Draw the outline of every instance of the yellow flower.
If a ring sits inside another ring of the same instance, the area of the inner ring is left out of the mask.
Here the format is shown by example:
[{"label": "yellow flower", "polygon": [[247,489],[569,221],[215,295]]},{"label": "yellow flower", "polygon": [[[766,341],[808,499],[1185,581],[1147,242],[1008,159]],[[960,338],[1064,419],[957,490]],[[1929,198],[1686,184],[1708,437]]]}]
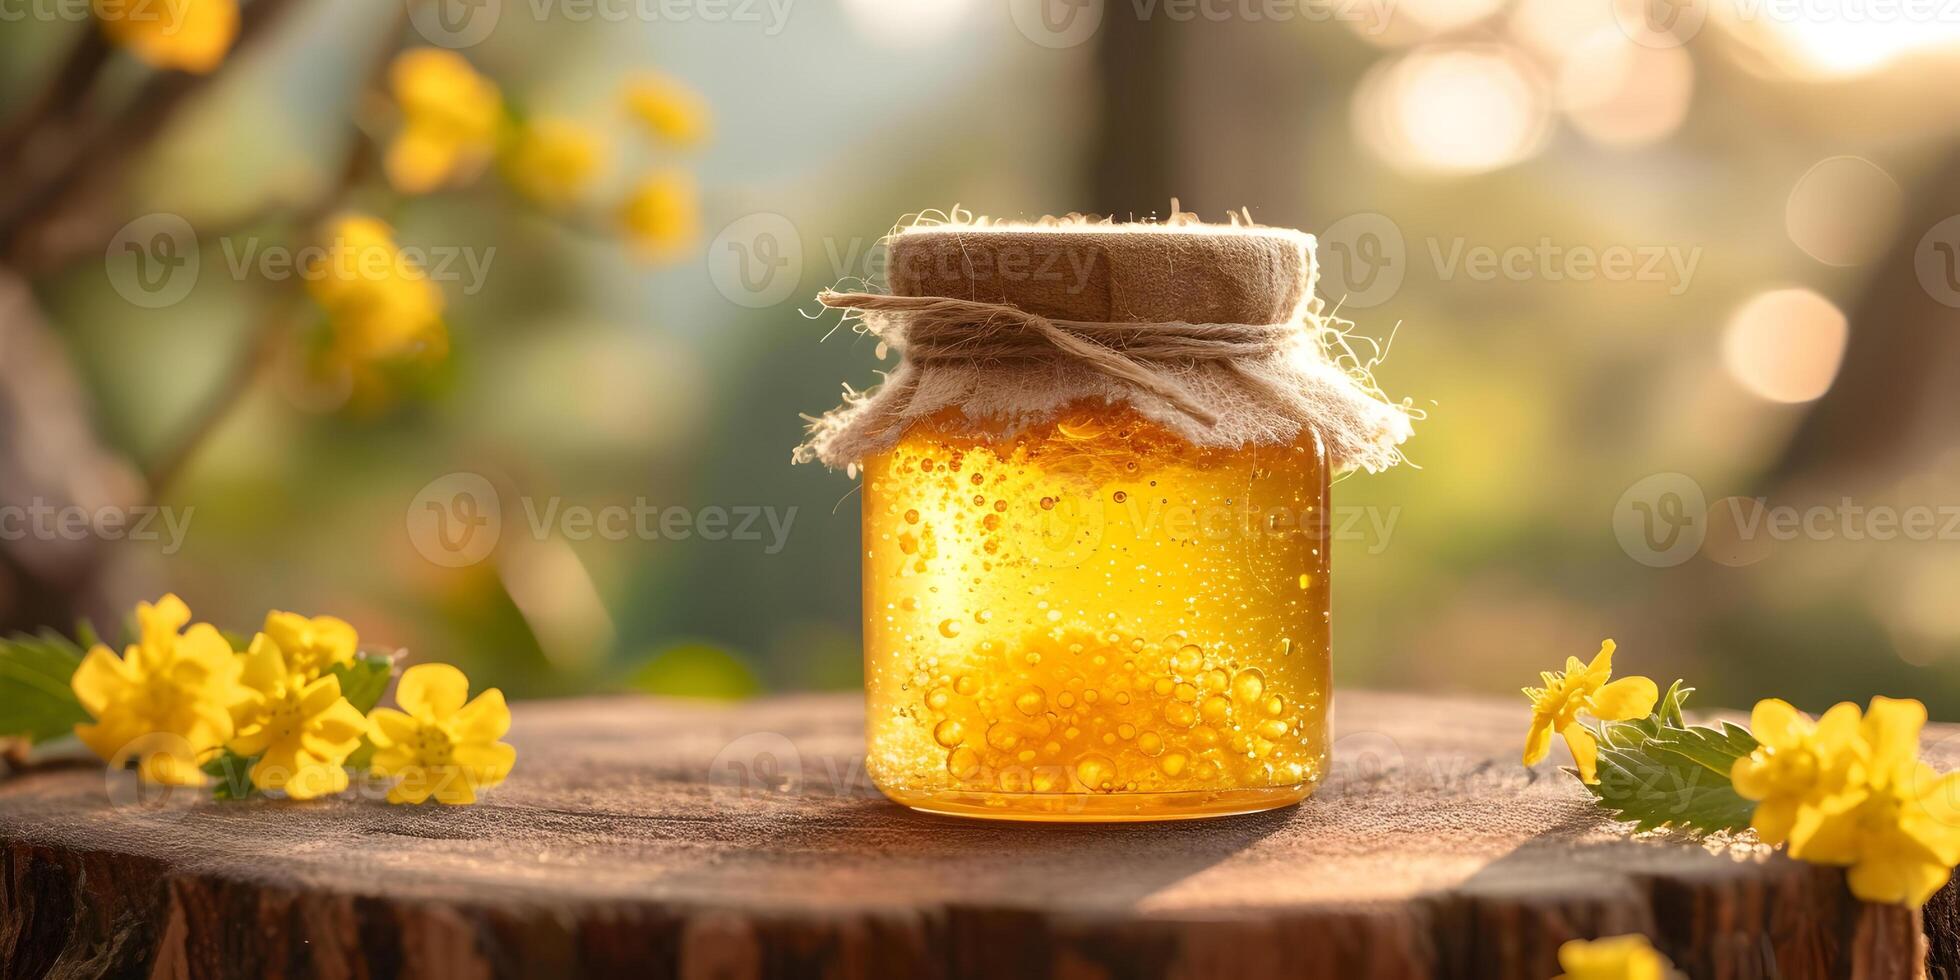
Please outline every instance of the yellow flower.
[{"label": "yellow flower", "polygon": [[501,95],[495,84],[476,72],[462,56],[442,48],[417,48],[401,53],[391,65],[391,87],[403,115],[403,126],[387,150],[385,168],[391,183],[403,193],[421,193],[474,178],[493,154],[504,117]]},{"label": "yellow flower", "polygon": [[1525,766],[1535,765],[1548,755],[1553,731],[1563,736],[1574,758],[1583,783],[1597,783],[1597,740],[1577,717],[1583,711],[1602,721],[1618,721],[1648,716],[1659,696],[1655,682],[1645,677],[1630,677],[1608,683],[1615,643],[1608,638],[1590,665],[1581,663],[1576,657],[1568,657],[1564,672],[1540,672],[1545,687],[1522,689],[1534,706],[1522,760]]},{"label": "yellow flower", "polygon": [[328,223],[324,253],[307,268],[308,289],[328,315],[333,329],[335,350],[357,363],[446,350],[446,333],[441,317],[444,301],[441,290],[397,248],[391,227],[375,218],[345,214]]},{"label": "yellow flower", "polygon": [[441,804],[475,803],[477,791],[500,784],[508,774],[516,757],[514,747],[499,741],[509,727],[511,716],[501,692],[493,687],[467,703],[468,680],[460,670],[445,664],[422,664],[407,669],[399,682],[396,699],[402,710],[378,708],[370,714],[369,736],[376,747],[372,769],[379,776],[400,778],[387,796],[391,803],[423,803],[432,796]]},{"label": "yellow flower", "polygon": [[1859,728],[1856,750],[1858,756],[1841,791],[1815,795],[1799,809],[1789,834],[1791,856],[1815,863],[1845,866],[1852,893],[1865,901],[1922,906],[1947,880],[1952,868],[1960,859],[1960,772],[1942,776],[1918,759],[1918,739],[1927,715],[1920,701],[1873,698]]},{"label": "yellow flower", "polygon": [[342,695],[338,677],[331,674],[309,679],[294,668],[275,639],[262,632],[255,636],[245,657],[243,679],[260,697],[242,721],[228,747],[238,755],[257,758],[250,772],[253,785],[264,791],[283,790],[288,797],[302,800],[344,791],[349,783],[344,761],[359,746],[367,721]]},{"label": "yellow flower", "polygon": [[199,757],[229,741],[235,729],[234,713],[247,709],[254,695],[240,684],[241,662],[224,637],[212,625],[199,623],[182,632],[192,614],[176,595],[166,595],[155,604],[138,604],[139,637],[119,659],[102,644],[91,650],[70,681],[75,694],[95,723],[77,725],[76,734],[94,753],[111,762],[126,750],[135,754],[143,780],[177,785],[202,785]]},{"label": "yellow flower", "polygon": [[1664,980],[1675,975],[1670,961],[1662,954],[1655,950],[1643,935],[1632,934],[1591,940],[1574,940],[1564,943],[1558,951],[1559,964],[1564,971],[1557,980]]},{"label": "yellow flower", "polygon": [[572,200],[589,185],[599,169],[602,147],[600,137],[590,129],[565,120],[539,119],[526,124],[503,160],[505,178],[523,194],[543,204],[561,205]]},{"label": "yellow flower", "polygon": [[1841,703],[1828,710],[1818,723],[1780,699],[1760,700],[1751,713],[1750,730],[1760,745],[1747,757],[1737,760],[1730,773],[1735,791],[1745,799],[1758,801],[1750,824],[1763,842],[1773,845],[1786,842],[1803,805],[1812,800],[1842,792],[1857,760],[1856,742],[1860,729],[1860,711],[1854,703]]},{"label": "yellow flower", "polygon": [[626,87],[625,100],[630,111],[658,137],[681,146],[695,145],[705,139],[708,127],[708,114],[705,103],[697,93],[678,82],[658,74],[645,74],[631,80]]},{"label": "yellow flower", "polygon": [[667,171],[652,174],[643,179],[620,210],[620,219],[630,239],[644,256],[653,260],[671,259],[683,251],[697,235],[698,213],[693,181],[685,172]]},{"label": "yellow flower", "polygon": [[205,74],[218,67],[231,47],[239,27],[238,0],[94,0],[94,11],[108,39],[153,67]]},{"label": "yellow flower", "polygon": [[271,611],[267,615],[262,631],[278,646],[292,672],[308,680],[319,677],[332,666],[352,666],[358,649],[358,637],[353,627],[343,620],[330,616],[307,617],[289,612]]}]

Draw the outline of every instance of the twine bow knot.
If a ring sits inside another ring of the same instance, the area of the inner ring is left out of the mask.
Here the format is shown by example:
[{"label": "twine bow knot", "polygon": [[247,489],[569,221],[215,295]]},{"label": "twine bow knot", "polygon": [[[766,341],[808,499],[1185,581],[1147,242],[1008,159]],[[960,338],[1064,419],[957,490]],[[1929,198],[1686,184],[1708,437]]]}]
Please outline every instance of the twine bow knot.
[{"label": "twine bow knot", "polygon": [[1163,365],[1219,362],[1227,365],[1280,353],[1303,332],[1299,322],[1269,324],[1075,321],[1041,316],[1011,304],[928,296],[905,296],[824,290],[817,299],[825,307],[890,317],[900,329],[891,339],[911,362],[948,361],[977,362],[1050,358],[1057,353],[1162,398],[1186,415],[1208,427],[1218,424],[1219,414],[1195,398]]}]

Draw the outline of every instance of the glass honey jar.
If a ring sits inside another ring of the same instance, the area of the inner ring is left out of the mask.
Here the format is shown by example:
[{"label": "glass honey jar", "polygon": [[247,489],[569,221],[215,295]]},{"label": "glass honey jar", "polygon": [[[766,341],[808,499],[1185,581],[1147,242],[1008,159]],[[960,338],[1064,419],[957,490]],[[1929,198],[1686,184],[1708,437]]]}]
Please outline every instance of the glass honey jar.
[{"label": "glass honey jar", "polygon": [[[1218,816],[1283,806],[1305,799],[1328,770],[1330,697],[1329,487],[1335,464],[1317,418],[1272,424],[1273,391],[1222,387],[1249,369],[1243,360],[1299,356],[1310,343],[1312,241],[1297,233],[1150,225],[909,231],[891,241],[892,300],[850,299],[907,358],[887,383],[903,404],[850,403],[817,432],[817,459],[850,445],[850,462],[861,467],[868,775],[891,800],[928,812],[1035,821],[1132,821]],[[1030,271],[1055,254],[1092,270],[1073,285],[1029,281]],[[1185,341],[1220,334],[1270,338],[1212,358]],[[1377,412],[1388,431],[1364,435],[1392,453],[1399,413]],[[1082,363],[1076,339],[1132,359]],[[1283,383],[1340,386],[1331,374],[1306,382],[1286,367]],[[1249,243],[1264,249],[1246,268],[1232,263]],[[1177,264],[1200,269],[1168,280],[1150,274]],[[1367,390],[1342,394],[1391,410]],[[1275,428],[1245,435],[1246,416]]]}]

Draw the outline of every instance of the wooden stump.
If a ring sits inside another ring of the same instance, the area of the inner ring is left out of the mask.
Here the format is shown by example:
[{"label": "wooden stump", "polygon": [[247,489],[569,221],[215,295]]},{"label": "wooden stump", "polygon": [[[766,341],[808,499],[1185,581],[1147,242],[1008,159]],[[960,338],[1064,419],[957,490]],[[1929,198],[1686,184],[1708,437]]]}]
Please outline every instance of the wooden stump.
[{"label": "wooden stump", "polygon": [[[399,807],[357,797],[316,803],[145,801],[127,775],[77,768],[0,780],[0,978],[127,976],[186,977],[1044,977],[1551,977],[1559,944],[1572,938],[1643,931],[1695,979],[1924,976],[1920,916],[1852,900],[1837,869],[1810,867],[1758,848],[1626,836],[1596,814],[1568,775],[1519,767],[1524,705],[1357,692],[1338,697],[1336,769],[1313,800],[1283,811],[1214,821],[1144,825],[1037,825],[976,822],[918,814],[883,801],[863,775],[860,698],[801,696],[726,708],[629,698],[519,704],[512,738],[521,753],[511,782],[473,808]],[[1926,910],[1936,977],[1955,975],[1952,888]],[[1928,752],[1950,767],[1956,729],[1930,731]]]}]

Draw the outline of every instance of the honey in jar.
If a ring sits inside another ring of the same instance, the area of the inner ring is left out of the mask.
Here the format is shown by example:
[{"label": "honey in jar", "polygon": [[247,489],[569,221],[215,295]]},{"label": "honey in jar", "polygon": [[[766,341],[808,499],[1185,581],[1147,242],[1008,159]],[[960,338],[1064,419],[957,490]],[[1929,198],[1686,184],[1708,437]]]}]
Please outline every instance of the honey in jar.
[{"label": "honey in jar", "polygon": [[[1298,318],[1311,317],[1312,240],[1296,233],[1172,226],[925,230],[901,233],[892,241],[892,293],[909,303],[877,326],[907,359],[885,388],[901,387],[898,405],[858,401],[816,434],[818,459],[843,451],[861,471],[868,774],[890,799],[921,810],[980,817],[1059,821],[1161,820],[1241,813],[1291,804],[1307,797],[1328,770],[1330,693],[1328,501],[1332,470],[1324,418],[1273,421],[1286,397],[1239,378],[1268,370],[1286,384],[1327,385],[1385,422],[1361,449],[1345,429],[1348,461],[1406,436],[1406,418],[1370,393],[1339,388],[1344,375],[1273,367],[1265,358],[1319,355]],[[1031,270],[1050,258],[1088,271],[1076,285],[1032,280]],[[1077,339],[1130,358],[1137,372],[1091,348],[1085,365]],[[1223,336],[1240,345],[1220,352],[1201,346]]]}]

